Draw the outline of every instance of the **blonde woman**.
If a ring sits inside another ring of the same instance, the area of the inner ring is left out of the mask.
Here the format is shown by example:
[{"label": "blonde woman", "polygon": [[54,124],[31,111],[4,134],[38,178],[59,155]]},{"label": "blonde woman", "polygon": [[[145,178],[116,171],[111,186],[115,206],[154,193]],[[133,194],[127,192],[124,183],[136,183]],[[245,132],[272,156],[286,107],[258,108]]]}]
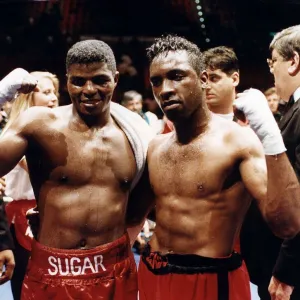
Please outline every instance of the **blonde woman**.
[{"label": "blonde woman", "polygon": [[[13,295],[15,300],[20,299],[21,289],[31,249],[32,234],[26,220],[26,211],[36,206],[35,196],[30,182],[25,158],[24,157],[13,170],[5,176],[6,184],[5,194],[14,200],[6,205],[6,210],[7,216],[11,226],[11,230],[15,245],[15,249],[14,253],[15,257],[16,265],[11,282]],[[58,96],[59,82],[56,76],[48,72],[34,72],[29,73],[39,81],[34,91],[28,94],[20,94],[14,101],[12,105],[8,121],[2,133],[4,133],[10,125],[17,117],[22,112],[33,106],[43,106],[53,108],[58,106]]]}]

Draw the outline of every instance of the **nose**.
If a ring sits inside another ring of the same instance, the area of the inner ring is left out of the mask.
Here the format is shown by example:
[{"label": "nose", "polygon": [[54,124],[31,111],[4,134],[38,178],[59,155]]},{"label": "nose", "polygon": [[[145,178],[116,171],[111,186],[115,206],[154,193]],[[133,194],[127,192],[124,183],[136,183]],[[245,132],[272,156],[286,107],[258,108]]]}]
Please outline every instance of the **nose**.
[{"label": "nose", "polygon": [[171,97],[170,96],[174,94],[174,90],[175,91],[173,82],[170,80],[164,80],[162,84],[161,90],[159,95],[163,100],[167,100]]},{"label": "nose", "polygon": [[52,93],[51,98],[51,99],[48,104],[48,107],[53,108],[58,106],[58,99],[56,94]]},{"label": "nose", "polygon": [[97,88],[96,90],[95,86],[91,80],[87,80],[83,88],[83,94],[87,97],[93,96],[93,95],[97,93]]}]

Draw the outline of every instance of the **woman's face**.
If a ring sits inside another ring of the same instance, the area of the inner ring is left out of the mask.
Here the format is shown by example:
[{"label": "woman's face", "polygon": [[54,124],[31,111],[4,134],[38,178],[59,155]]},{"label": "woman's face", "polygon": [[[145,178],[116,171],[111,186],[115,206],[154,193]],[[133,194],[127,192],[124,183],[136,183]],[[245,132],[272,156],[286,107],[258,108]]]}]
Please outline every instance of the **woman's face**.
[{"label": "woman's face", "polygon": [[33,97],[33,106],[43,106],[51,108],[57,107],[58,105],[58,97],[57,99],[55,88],[51,79],[47,78],[41,78],[43,79],[39,79],[37,89],[38,87],[38,91],[34,92]]}]

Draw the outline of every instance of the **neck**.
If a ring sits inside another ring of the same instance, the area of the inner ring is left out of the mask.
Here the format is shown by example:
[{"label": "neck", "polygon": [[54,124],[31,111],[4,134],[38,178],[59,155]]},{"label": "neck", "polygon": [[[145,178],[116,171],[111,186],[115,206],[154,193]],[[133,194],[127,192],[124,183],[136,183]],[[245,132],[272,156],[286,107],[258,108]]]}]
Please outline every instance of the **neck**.
[{"label": "neck", "polygon": [[225,106],[226,105],[222,106],[209,106],[209,110],[216,114],[228,114],[233,113],[233,107],[232,102],[230,106],[229,105]]},{"label": "neck", "polygon": [[74,105],[73,106],[73,115],[76,122],[77,123],[81,124],[88,127],[89,128],[101,128],[103,127],[109,122],[110,118],[110,106],[109,106],[103,111],[97,115],[93,115],[83,114],[77,111]]},{"label": "neck", "polygon": [[199,107],[199,109],[197,110],[191,115],[187,118],[178,120],[173,122],[174,124],[176,135],[178,142],[182,144],[186,144],[196,138],[207,130],[208,124],[211,118],[211,114],[207,108],[208,107]]}]

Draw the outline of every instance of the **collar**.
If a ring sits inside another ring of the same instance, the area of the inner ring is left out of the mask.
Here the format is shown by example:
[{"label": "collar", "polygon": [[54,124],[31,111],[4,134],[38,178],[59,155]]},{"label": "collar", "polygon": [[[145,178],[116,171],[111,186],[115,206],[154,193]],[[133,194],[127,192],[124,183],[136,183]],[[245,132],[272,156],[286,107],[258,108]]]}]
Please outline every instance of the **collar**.
[{"label": "collar", "polygon": [[[234,117],[234,113],[232,112],[233,113],[225,114],[219,114],[215,113],[215,115],[216,115],[230,121],[232,121]],[[300,90],[299,91],[300,93]]]},{"label": "collar", "polygon": [[294,100],[295,104],[300,98],[300,88],[299,86],[293,94]]}]

